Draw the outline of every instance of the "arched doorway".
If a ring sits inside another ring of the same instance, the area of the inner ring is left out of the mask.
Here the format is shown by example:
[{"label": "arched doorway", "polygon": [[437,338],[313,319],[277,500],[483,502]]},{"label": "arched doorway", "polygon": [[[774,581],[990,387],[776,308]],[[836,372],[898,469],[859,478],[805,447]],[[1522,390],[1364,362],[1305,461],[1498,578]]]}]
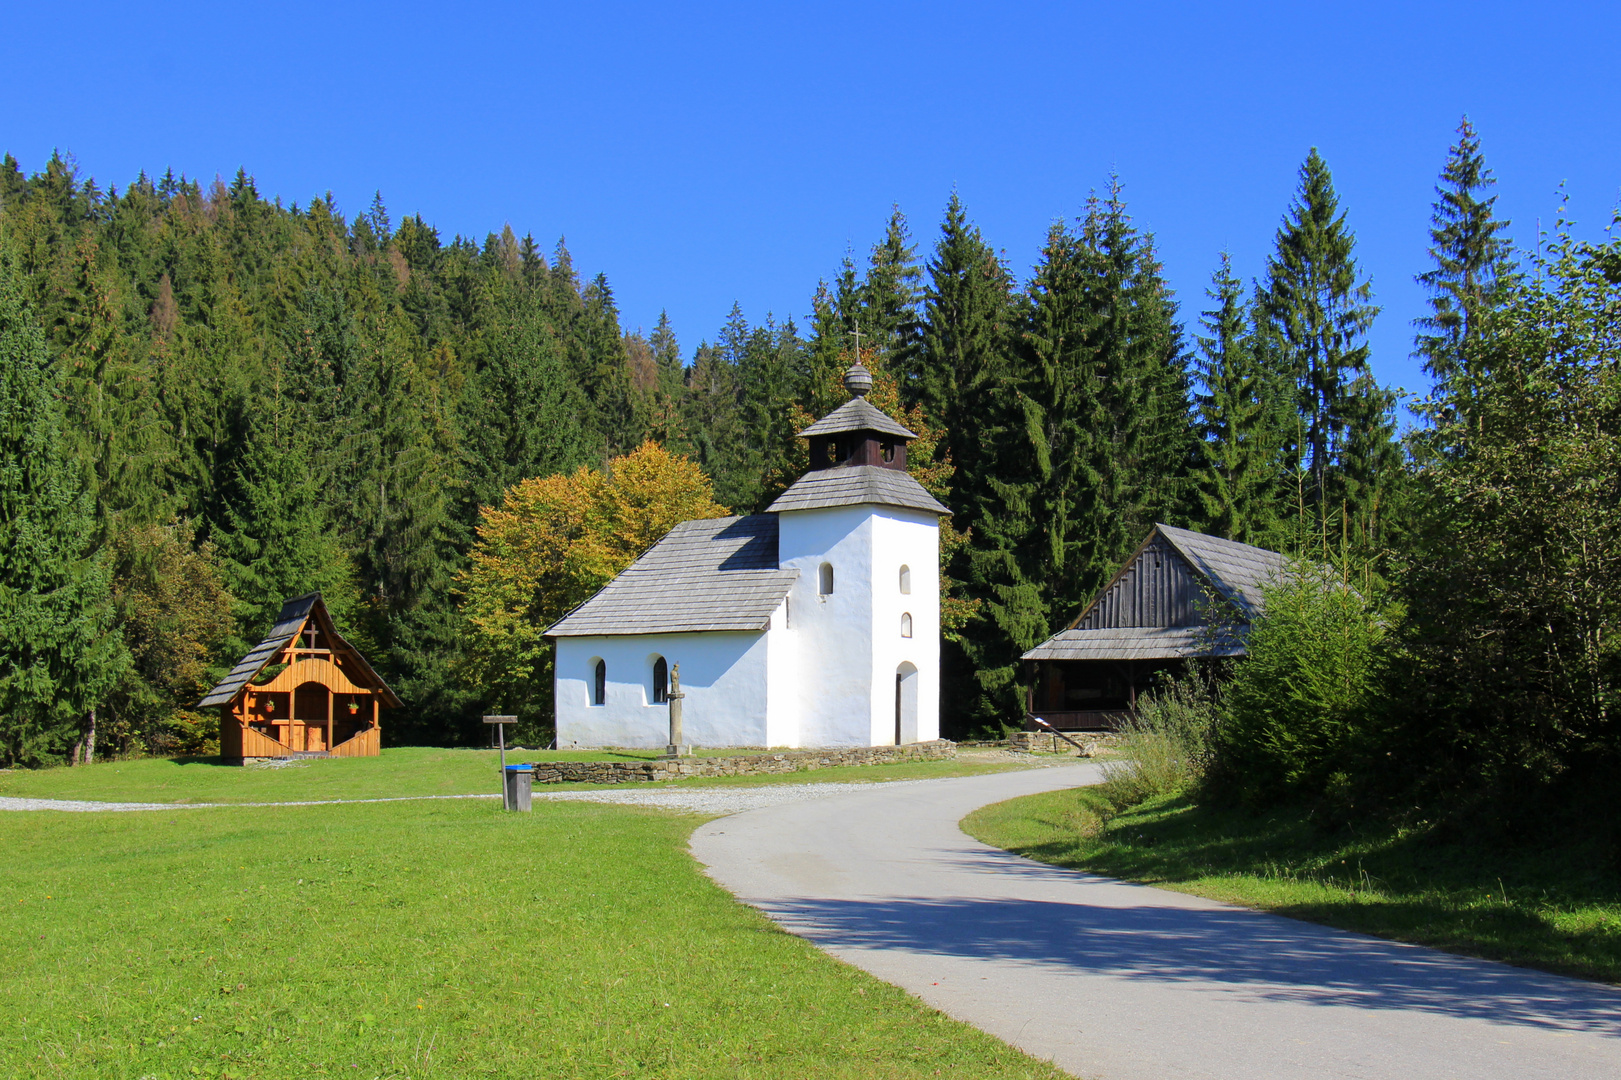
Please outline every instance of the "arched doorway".
[{"label": "arched doorway", "polygon": [[331,693],[328,687],[320,683],[311,681],[297,686],[293,693],[292,716],[293,724],[289,732],[292,739],[290,744],[295,751],[311,752],[330,751],[332,747],[331,731],[333,718]]},{"label": "arched doorway", "polygon": [[918,669],[908,661],[898,667],[896,675],[895,746],[918,741]]}]

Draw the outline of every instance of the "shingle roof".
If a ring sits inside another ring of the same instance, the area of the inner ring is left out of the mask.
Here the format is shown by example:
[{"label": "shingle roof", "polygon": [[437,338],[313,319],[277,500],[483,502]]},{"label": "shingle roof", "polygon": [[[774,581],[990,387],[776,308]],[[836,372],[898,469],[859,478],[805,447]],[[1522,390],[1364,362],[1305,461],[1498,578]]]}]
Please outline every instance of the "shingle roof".
[{"label": "shingle roof", "polygon": [[285,601],[269,634],[243,657],[227,676],[202,699],[198,707],[228,704],[313,617],[320,632],[332,639],[331,648],[343,650],[351,666],[346,670],[352,680],[373,690],[386,706],[397,708],[403,703],[370,666],[366,659],[337,633],[318,591]]},{"label": "shingle roof", "polygon": [[[1141,552],[1159,534],[1217,594],[1235,605],[1240,622],[1229,626],[1125,627],[1075,628],[1099,601],[1096,597],[1070,627],[1022,655],[1027,660],[1166,659],[1196,656],[1242,656],[1250,623],[1264,611],[1264,588],[1288,574],[1288,560],[1280,553],[1159,523],[1137,551]],[[1115,584],[1112,580],[1099,594],[1100,598]]]},{"label": "shingle roof", "polygon": [[548,637],[729,631],[761,631],[768,628],[770,618],[797,579],[798,570],[780,570],[778,559],[778,520],[773,513],[691,521],[679,523],[629,567],[589,599],[548,628]]},{"label": "shingle roof", "polygon": [[1025,660],[1082,660],[1173,659],[1197,656],[1237,656],[1245,654],[1242,646],[1238,641],[1216,639],[1210,627],[1193,626],[1189,627],[1138,627],[1085,630],[1067,629],[1022,655]]},{"label": "shingle roof", "polygon": [[921,510],[941,515],[949,515],[950,511],[935,499],[910,475],[899,470],[872,466],[837,466],[809,473],[796,482],[767,508],[767,513],[867,504],[894,506]]},{"label": "shingle roof", "polygon": [[285,601],[269,634],[243,657],[218,685],[199,702],[199,707],[227,704],[270,660],[272,656],[288,643],[304,624],[316,602],[320,599],[320,593],[312,593]]},{"label": "shingle roof", "polygon": [[1187,530],[1160,524],[1155,528],[1197,572],[1202,573],[1222,596],[1236,605],[1246,620],[1252,620],[1264,610],[1263,587],[1282,579],[1287,569],[1287,559],[1281,554],[1249,545]]},{"label": "shingle roof", "polygon": [[862,397],[855,397],[799,433],[803,437],[835,434],[852,431],[870,430],[907,439],[916,439],[917,435],[898,423]]}]

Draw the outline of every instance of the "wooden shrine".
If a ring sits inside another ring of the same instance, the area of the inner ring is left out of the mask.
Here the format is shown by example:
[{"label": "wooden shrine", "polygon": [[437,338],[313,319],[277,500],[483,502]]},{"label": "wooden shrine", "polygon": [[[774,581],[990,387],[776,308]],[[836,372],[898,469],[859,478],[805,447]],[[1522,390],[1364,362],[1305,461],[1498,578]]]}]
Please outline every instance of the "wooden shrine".
[{"label": "wooden shrine", "polygon": [[369,665],[364,656],[338,634],[318,592],[285,601],[270,634],[249,652],[199,705],[220,707],[220,757],[239,764],[255,760],[298,757],[377,756],[380,752],[380,726],[383,709],[400,707],[400,700]]}]

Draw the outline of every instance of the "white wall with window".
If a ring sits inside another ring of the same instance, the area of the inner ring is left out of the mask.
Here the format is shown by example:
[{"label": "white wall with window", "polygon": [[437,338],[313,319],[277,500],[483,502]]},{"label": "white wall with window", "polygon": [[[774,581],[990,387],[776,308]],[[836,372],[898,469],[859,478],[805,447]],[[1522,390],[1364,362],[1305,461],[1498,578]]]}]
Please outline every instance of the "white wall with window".
[{"label": "white wall with window", "polygon": [[[610,746],[661,748],[668,744],[668,702],[662,698],[670,683],[661,683],[679,664],[684,736],[689,743],[700,746],[772,747],[797,745],[795,655],[780,607],[768,631],[557,638],[554,694],[558,748]],[[596,704],[598,668],[605,672],[603,704]]]}]

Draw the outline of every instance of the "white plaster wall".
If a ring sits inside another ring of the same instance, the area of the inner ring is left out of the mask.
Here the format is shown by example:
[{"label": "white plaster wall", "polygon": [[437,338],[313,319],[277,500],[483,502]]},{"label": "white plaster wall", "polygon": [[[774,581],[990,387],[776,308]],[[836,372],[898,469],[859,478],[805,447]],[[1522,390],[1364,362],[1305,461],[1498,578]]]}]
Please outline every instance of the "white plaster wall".
[{"label": "white plaster wall", "polygon": [[[799,643],[799,746],[810,748],[871,745],[872,679],[872,506],[848,506],[779,513],[779,564],[784,568],[798,568],[800,575],[789,596],[791,624]],[[819,567],[825,560],[834,566],[834,593],[825,597],[819,596]]]},{"label": "white plaster wall", "polygon": [[[895,741],[895,675],[904,661],[917,667],[918,741],[939,737],[939,624],[938,521],[932,514],[871,505],[785,512],[779,515],[779,560],[784,567],[798,568],[801,575],[789,598],[793,629],[798,638],[799,744],[805,747],[888,745]],[[818,596],[819,566],[824,561],[834,564],[835,586],[832,596]],[[899,572],[903,563],[911,569],[911,594],[901,595]],[[913,616],[913,637],[901,638],[901,613]]]},{"label": "white plaster wall", "polygon": [[766,635],[768,681],[767,692],[766,746],[800,748],[799,651],[802,639],[793,623],[796,612],[790,597],[773,614]]},{"label": "white plaster wall", "polygon": [[[651,703],[653,658],[662,655],[673,669],[679,663],[681,687],[684,692],[683,735],[689,744],[711,747],[772,745],[767,734],[770,631],[558,638],[554,687],[558,748],[613,746],[655,748],[668,744],[668,705]],[[607,660],[606,704],[591,705],[595,659]]]},{"label": "white plaster wall", "polygon": [[[893,744],[895,736],[895,677],[901,665],[908,662],[917,668],[917,741],[928,741],[939,737],[940,636],[938,520],[931,514],[886,507],[876,508],[873,520],[873,604],[872,665],[874,685],[872,717],[872,745]],[[911,568],[911,594],[900,593],[900,566]],[[913,637],[901,638],[901,614],[912,614]]]}]

